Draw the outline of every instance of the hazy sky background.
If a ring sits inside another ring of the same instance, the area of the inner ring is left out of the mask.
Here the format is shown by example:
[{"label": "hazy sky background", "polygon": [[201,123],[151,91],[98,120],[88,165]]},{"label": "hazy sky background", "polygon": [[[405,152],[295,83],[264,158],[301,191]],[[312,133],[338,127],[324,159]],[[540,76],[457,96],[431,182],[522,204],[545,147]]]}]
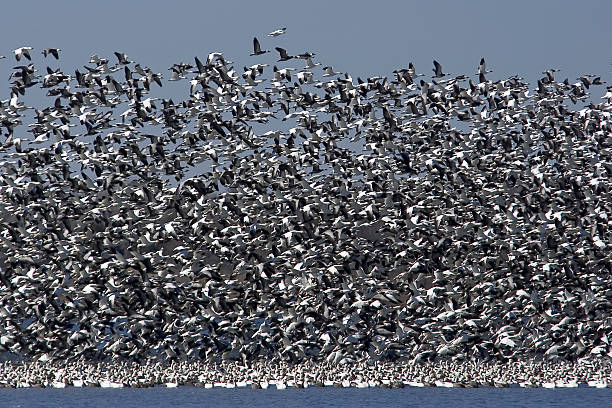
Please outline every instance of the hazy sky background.
[{"label": "hazy sky background", "polygon": [[[447,73],[474,75],[480,58],[485,56],[493,80],[517,74],[530,81],[532,88],[544,69],[559,68],[558,80],[568,76],[573,83],[578,75],[590,73],[600,75],[609,82],[612,70],[612,1],[428,1],[270,1],[107,1],[65,1],[3,2],[0,11],[0,54],[8,57],[0,61],[0,74],[8,75],[16,63],[12,50],[23,45],[32,46],[39,73],[47,65],[61,68],[70,73],[86,64],[92,54],[108,57],[112,63],[116,62],[113,51],[123,51],[133,60],[169,76],[168,67],[179,61],[193,63],[193,56],[204,56],[213,51],[222,51],[226,57],[234,62],[238,72],[242,73],[242,66],[260,62],[261,57],[250,57],[253,36],[258,36],[265,50],[280,46],[292,53],[315,52],[317,61],[353,76],[391,76],[394,69],[403,68],[413,61],[418,71],[431,76],[432,59],[438,59]],[[60,47],[62,51],[60,62],[42,59],[41,50],[46,47]],[[275,39],[268,39],[265,34],[280,27],[287,27],[287,34]],[[8,98],[9,81],[5,81],[3,97]]]}]

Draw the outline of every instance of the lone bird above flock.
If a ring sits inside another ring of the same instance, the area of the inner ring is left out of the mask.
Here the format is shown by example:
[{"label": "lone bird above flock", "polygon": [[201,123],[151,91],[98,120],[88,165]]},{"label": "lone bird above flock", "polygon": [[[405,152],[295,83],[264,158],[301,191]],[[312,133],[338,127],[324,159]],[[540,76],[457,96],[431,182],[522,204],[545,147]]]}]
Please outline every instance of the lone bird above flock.
[{"label": "lone bird above flock", "polygon": [[285,34],[287,28],[285,27],[282,28],[277,30],[276,30],[272,32],[267,35],[269,37],[275,37],[279,36],[283,34]]},{"label": "lone bird above flock", "polygon": [[486,67],[486,62],[484,56],[482,59],[481,57],[480,63],[478,67],[477,74],[484,74],[492,72],[491,70],[487,70]]},{"label": "lone bird above flock", "polygon": [[437,61],[435,60],[433,61],[434,67],[432,70],[434,71],[434,77],[438,78],[440,77],[444,77],[445,75],[442,71],[442,67],[440,63]]}]

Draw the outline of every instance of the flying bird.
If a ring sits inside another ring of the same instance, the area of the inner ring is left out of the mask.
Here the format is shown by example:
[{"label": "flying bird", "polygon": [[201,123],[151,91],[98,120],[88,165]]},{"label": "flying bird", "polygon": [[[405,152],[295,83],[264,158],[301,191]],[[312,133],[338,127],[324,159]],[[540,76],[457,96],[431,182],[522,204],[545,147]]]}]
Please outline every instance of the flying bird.
[{"label": "flying bird", "polygon": [[59,59],[59,51],[61,51],[61,49],[57,48],[47,48],[40,52],[44,55],[45,59],[48,55],[52,55],[56,60]]},{"label": "flying bird", "polygon": [[26,46],[14,50],[15,57],[17,61],[20,61],[22,57],[23,56],[29,60],[31,60],[31,57],[29,51],[33,49],[32,47]]},{"label": "flying bird", "polygon": [[333,67],[331,66],[327,66],[323,68],[325,72],[326,73],[322,75],[325,77],[332,76],[343,74],[340,72],[334,72]]},{"label": "flying bird", "polygon": [[114,52],[114,53],[118,60],[118,63],[122,65],[126,65],[134,61],[129,61],[128,58],[127,54],[116,52]]},{"label": "flying bird", "polygon": [[446,75],[442,72],[442,67],[440,63],[438,61],[434,60],[433,62],[434,66],[433,70],[435,74],[433,76],[437,78],[442,77]]},{"label": "flying bird", "polygon": [[312,59],[308,57],[309,58],[304,58],[306,62],[305,69],[310,69],[315,67],[316,66],[320,65],[320,63],[313,63]]},{"label": "flying bird", "polygon": [[487,70],[486,67],[486,62],[484,57],[482,58],[481,58],[479,66],[477,72],[477,74],[484,74],[492,72],[491,70]]},{"label": "flying bird", "polygon": [[315,53],[305,52],[306,53],[299,54],[295,56],[295,58],[302,59],[306,59],[311,58],[316,55]]},{"label": "flying bird", "polygon": [[255,56],[264,54],[269,52],[269,50],[261,50],[260,44],[257,38],[255,36],[253,39],[253,48],[254,50],[252,54],[249,55],[254,56]]},{"label": "flying bird", "polygon": [[286,50],[282,48],[278,47],[275,47],[275,49],[279,52],[280,56],[280,59],[277,61],[286,61],[293,58],[293,56],[290,56],[288,55]]},{"label": "flying bird", "polygon": [[269,37],[276,37],[281,35],[285,33],[287,28],[285,27],[282,28],[277,30],[276,30],[272,32],[267,35]]}]

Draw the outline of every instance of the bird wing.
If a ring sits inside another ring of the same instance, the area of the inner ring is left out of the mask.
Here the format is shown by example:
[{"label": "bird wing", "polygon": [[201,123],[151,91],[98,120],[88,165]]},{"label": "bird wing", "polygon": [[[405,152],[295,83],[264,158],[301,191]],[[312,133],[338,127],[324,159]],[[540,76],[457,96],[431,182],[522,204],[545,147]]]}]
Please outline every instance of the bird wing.
[{"label": "bird wing", "polygon": [[441,74],[442,70],[440,63],[435,60],[433,62],[435,69],[435,73],[437,74]]},{"label": "bird wing", "polygon": [[281,58],[286,58],[287,56],[287,51],[285,49],[278,47],[274,48],[280,53]]},{"label": "bird wing", "polygon": [[205,68],[201,61],[200,61],[198,57],[195,57],[196,66],[197,66],[199,73],[201,73],[205,72]]}]

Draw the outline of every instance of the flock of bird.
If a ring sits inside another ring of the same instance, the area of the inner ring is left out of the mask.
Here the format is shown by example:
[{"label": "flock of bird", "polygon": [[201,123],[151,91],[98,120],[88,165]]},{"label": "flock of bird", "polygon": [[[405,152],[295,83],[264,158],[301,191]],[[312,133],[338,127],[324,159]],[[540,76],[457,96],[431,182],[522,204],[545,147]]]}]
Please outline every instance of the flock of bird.
[{"label": "flock of bird", "polygon": [[[517,360],[531,359],[588,360],[612,357],[611,205],[612,87],[597,101],[588,92],[605,84],[601,78],[585,74],[574,81],[557,79],[559,71],[547,70],[533,89],[518,76],[494,81],[483,58],[473,75],[450,75],[436,60],[430,77],[410,64],[387,77],[354,78],[317,62],[313,52],[297,54],[277,46],[278,61],[254,38],[251,67],[237,68],[221,52],[172,65],[168,76],[134,62],[118,51],[111,60],[93,55],[88,64],[71,72],[33,64],[36,54],[31,47],[17,48],[9,98],[0,102],[0,350],[43,361],[87,359],[246,361],[264,360],[315,361],[337,364],[360,361]],[[171,80],[186,89],[184,100],[158,97]],[[61,58],[61,49],[43,49],[44,62]],[[41,107],[28,106],[32,92],[46,93]],[[268,42],[285,33],[285,28],[270,33]]]},{"label": "flock of bird", "polygon": [[320,387],[393,388],[418,387],[471,388],[483,386],[495,387],[552,388],[572,388],[581,387],[607,388],[612,385],[612,366],[601,360],[577,363],[573,362],[548,362],[518,361],[502,364],[496,363],[439,361],[429,364],[415,364],[405,361],[399,363],[386,361],[368,362],[364,361],[347,365],[339,365],[327,362],[304,361],[296,364],[283,361],[256,361],[245,364],[233,361],[205,362],[201,360],[187,361],[150,362],[144,365],[124,360],[120,361],[30,362],[0,362],[0,388],[60,388],[73,387],[132,388],[192,386],[206,388],[231,388],[276,389]]}]

